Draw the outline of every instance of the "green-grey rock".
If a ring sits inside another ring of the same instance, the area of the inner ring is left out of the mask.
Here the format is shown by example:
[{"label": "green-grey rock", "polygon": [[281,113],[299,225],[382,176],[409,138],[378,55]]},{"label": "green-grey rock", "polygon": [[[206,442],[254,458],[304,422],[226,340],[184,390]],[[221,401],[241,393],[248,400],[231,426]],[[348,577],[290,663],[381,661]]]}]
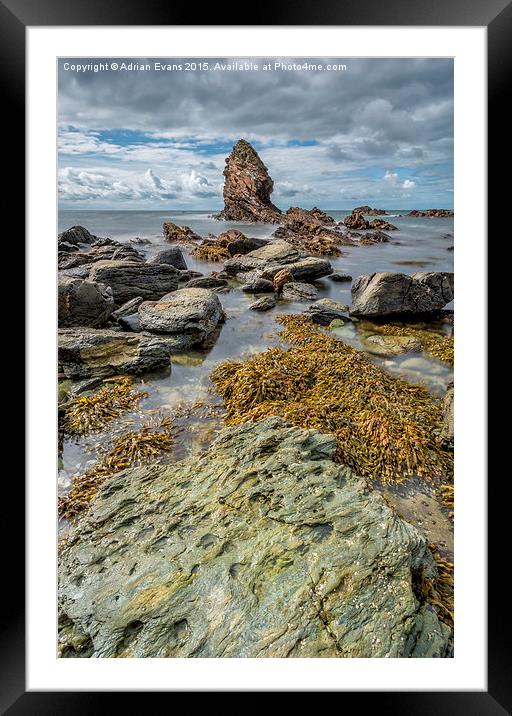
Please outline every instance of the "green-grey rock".
[{"label": "green-grey rock", "polygon": [[105,482],[86,517],[72,530],[59,558],[60,649],[63,656],[122,657],[380,657],[443,656],[449,651],[450,631],[431,608],[419,604],[412,589],[412,574],[418,570],[432,575],[436,567],[425,540],[414,527],[402,520],[362,478],[334,462],[335,439],[317,431],[291,427],[280,418],[272,418],[224,430],[205,455],[172,466],[156,465],[125,470]]}]

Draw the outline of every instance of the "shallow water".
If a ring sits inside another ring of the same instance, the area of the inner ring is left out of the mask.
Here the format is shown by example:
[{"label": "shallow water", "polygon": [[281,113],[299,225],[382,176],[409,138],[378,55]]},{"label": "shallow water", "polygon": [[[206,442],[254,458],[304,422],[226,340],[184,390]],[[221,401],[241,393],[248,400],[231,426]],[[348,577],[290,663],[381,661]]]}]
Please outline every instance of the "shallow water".
[{"label": "shallow water", "polygon": [[[73,475],[84,470],[88,462],[96,459],[96,447],[108,443],[113,433],[135,426],[156,412],[172,415],[178,404],[211,399],[209,375],[215,365],[228,358],[236,358],[263,350],[267,347],[279,343],[275,315],[285,313],[301,313],[310,303],[280,301],[275,309],[261,314],[248,309],[256,297],[242,292],[233,280],[230,291],[218,294],[227,316],[215,344],[207,351],[192,351],[184,355],[173,356],[172,370],[145,377],[140,381],[149,394],[135,410],[109,426],[104,435],[65,441],[62,456],[62,468],[59,472],[59,491],[66,491]],[[353,278],[378,271],[399,271],[410,274],[419,271],[453,271],[453,257],[453,219],[434,219],[400,216],[397,209],[384,218],[397,226],[399,230],[387,232],[391,239],[390,243],[365,246],[342,247],[343,256],[330,259],[335,271],[350,274]],[[211,218],[207,212],[61,211],[59,215],[59,232],[74,225],[82,225],[94,234],[127,242],[136,237],[150,239],[150,244],[134,244],[137,249],[148,257],[168,246],[162,235],[162,222],[169,221],[188,226],[202,236],[235,228],[250,236],[268,238],[275,229],[275,225],[220,222]],[[413,383],[424,385],[434,394],[443,395],[447,382],[452,379],[452,370],[444,364],[422,353],[409,353],[398,357],[371,356],[372,360],[384,369]],[[220,413],[214,417],[193,416],[183,421],[183,430],[178,436],[173,459],[204,448],[223,424]],[[318,298],[328,297],[346,304],[351,304],[351,282],[334,282],[326,278],[316,283],[319,293]],[[446,515],[432,526],[426,518],[423,527],[433,541],[445,543],[447,553],[451,552],[451,525]],[[355,322],[336,329],[332,333],[358,349],[364,349],[361,339],[364,335],[359,324]],[[190,246],[180,244],[189,268],[206,274],[222,270],[223,264],[200,261],[188,254]],[[422,511],[420,493],[412,487],[395,494],[396,505],[405,495],[404,510],[417,499],[416,509]],[[443,334],[451,333],[451,326],[439,324],[432,328]],[[338,221],[350,212],[328,212]]]}]

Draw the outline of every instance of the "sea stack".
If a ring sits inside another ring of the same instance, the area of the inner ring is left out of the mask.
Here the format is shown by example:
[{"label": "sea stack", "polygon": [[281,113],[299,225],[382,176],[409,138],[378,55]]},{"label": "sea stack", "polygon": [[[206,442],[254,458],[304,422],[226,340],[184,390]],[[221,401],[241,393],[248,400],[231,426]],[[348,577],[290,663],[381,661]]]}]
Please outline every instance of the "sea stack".
[{"label": "sea stack", "polygon": [[281,211],[271,202],[270,197],[273,190],[273,182],[266,167],[251,144],[241,138],[235,145],[232,151],[226,160],[226,166],[223,173],[225,178],[223,194],[224,198],[224,209],[216,218],[221,220],[232,221],[245,221],[259,223],[279,223],[281,219]]}]

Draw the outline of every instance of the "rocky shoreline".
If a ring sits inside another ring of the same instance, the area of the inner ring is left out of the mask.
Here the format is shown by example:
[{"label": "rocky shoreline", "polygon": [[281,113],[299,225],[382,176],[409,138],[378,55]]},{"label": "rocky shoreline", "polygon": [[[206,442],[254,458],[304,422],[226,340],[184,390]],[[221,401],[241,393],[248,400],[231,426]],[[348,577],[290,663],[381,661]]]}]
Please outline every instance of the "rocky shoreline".
[{"label": "rocky shoreline", "polygon": [[[445,511],[453,507],[453,383],[442,399],[387,372],[371,361],[424,354],[453,366],[453,336],[435,327],[454,319],[444,308],[453,300],[453,272],[381,272],[352,277],[334,270],[332,259],[343,255],[343,247],[387,243],[396,227],[381,218],[387,211],[360,206],[341,223],[319,209],[290,208],[284,213],[271,203],[272,179],[252,146],[241,139],[226,160],[223,220],[279,224],[269,239],[253,238],[234,228],[215,236],[200,236],[188,227],[165,221],[161,234],[168,247],[148,257],[142,240],[125,243],[91,234],[85,227],[74,226],[59,234],[59,442],[108,433],[120,418],[137,409],[142,418],[117,429],[97,459],[85,466],[61,500],[60,513],[66,522],[59,554],[59,646],[61,657],[446,657],[452,654],[452,586],[449,566],[432,547],[429,535],[409,522],[378,486],[379,481],[392,485],[419,479],[431,485]],[[249,295],[253,313],[273,315],[280,344],[248,356],[241,341],[238,358],[220,363],[211,374],[211,399],[174,408],[156,415],[144,414],[144,392],[137,389],[140,380],[150,385],[153,373],[170,375],[191,352],[206,353],[228,327],[236,332],[236,317],[225,306],[225,297]],[[179,453],[180,431],[194,412],[205,425],[215,414],[215,432],[196,453]],[[319,289],[324,281],[351,286],[351,304],[322,297]],[[360,335],[361,349],[354,349],[342,337],[349,328]],[[190,268],[190,258],[216,268],[206,274]],[[277,311],[292,306],[292,316]]]}]

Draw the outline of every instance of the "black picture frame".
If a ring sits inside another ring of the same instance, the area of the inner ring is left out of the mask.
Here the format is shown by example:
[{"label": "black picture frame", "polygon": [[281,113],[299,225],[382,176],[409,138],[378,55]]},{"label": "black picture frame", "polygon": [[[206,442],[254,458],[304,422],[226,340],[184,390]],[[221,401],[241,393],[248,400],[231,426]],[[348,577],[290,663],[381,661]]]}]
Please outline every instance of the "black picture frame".
[{"label": "black picture frame", "polygon": [[[120,25],[197,25],[198,9],[202,25],[233,25],[486,26],[488,33],[488,136],[496,142],[495,152],[489,145],[489,235],[507,204],[505,193],[508,182],[498,180],[509,147],[508,134],[510,121],[507,108],[512,52],[512,3],[507,0],[396,0],[389,2],[374,0],[298,0],[293,3],[261,2],[250,5],[251,17],[241,18],[240,2],[196,6],[160,0],[49,0],[0,0],[0,82],[2,86],[4,133],[16,148],[16,158],[9,164],[9,186],[6,203],[16,217],[16,234],[21,237],[25,211],[23,194],[20,190],[25,181],[24,144],[25,140],[25,32],[27,27],[39,26]],[[501,495],[509,476],[501,474],[499,487],[489,490],[489,504],[493,517],[488,522],[488,598],[493,607],[488,610],[488,691],[402,692],[372,692],[344,693],[341,708],[347,709],[347,697],[358,699],[358,708],[373,708],[385,714],[452,715],[478,716],[511,713],[512,706],[507,639],[509,600],[501,544],[500,525],[506,523],[499,515],[508,505]],[[25,714],[96,714],[120,708],[121,692],[25,692],[25,631],[23,543],[20,519],[25,490],[19,469],[18,480],[10,480],[9,504],[18,506],[18,510],[6,510],[7,526],[4,520],[4,595],[10,603],[5,609],[0,639],[0,712],[14,716]],[[129,692],[130,707],[134,708],[151,694]],[[6,538],[9,534],[16,534],[16,543]],[[16,261],[20,261],[20,246],[16,250]],[[500,489],[500,499],[494,495]]]}]

